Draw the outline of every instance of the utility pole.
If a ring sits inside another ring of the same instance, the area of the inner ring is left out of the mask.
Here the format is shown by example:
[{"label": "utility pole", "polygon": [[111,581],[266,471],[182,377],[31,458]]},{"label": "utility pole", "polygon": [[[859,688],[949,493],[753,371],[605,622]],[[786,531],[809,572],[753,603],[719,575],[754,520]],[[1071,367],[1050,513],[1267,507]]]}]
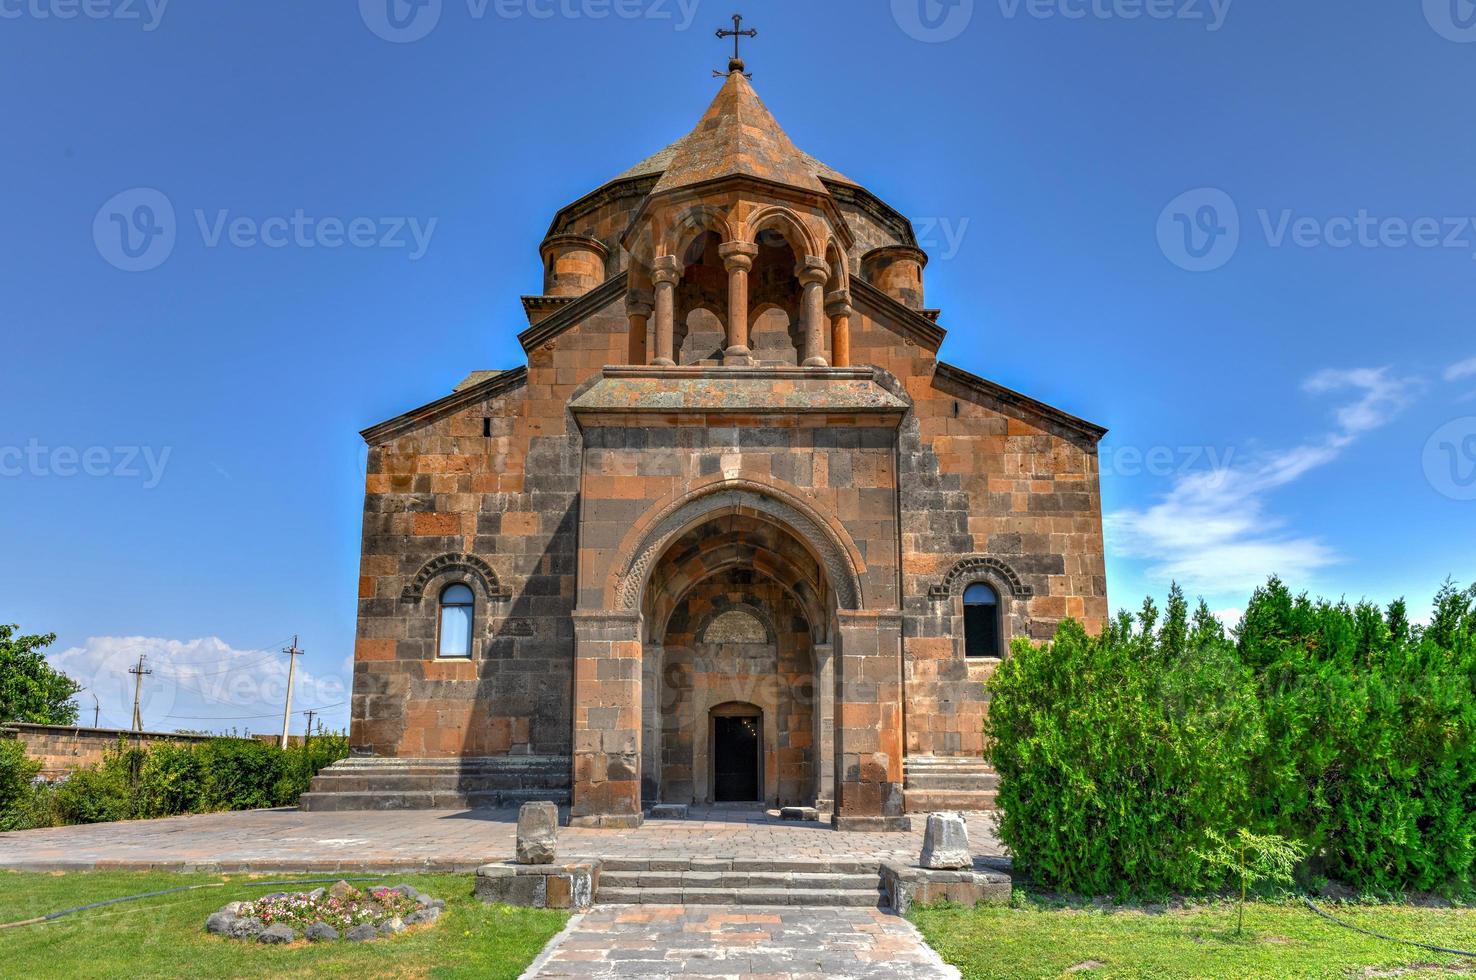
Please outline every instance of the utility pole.
[{"label": "utility pole", "polygon": [[298,637],[295,633],[291,647],[282,650],[289,656],[289,669],[282,730],[280,742],[280,748],[286,750],[288,743],[289,727],[296,658],[306,652],[298,648]]},{"label": "utility pole", "polygon": [[308,747],[312,733],[312,727],[313,719],[316,713],[315,709],[309,709],[304,712],[306,716],[306,721],[304,741],[304,748]]},{"label": "utility pole", "polygon": [[100,705],[96,696],[95,692],[89,691],[95,702],[94,724],[93,728],[97,728],[99,724],[100,710]]},{"label": "utility pole", "polygon": [[152,669],[148,669],[144,667],[146,655],[140,654],[136,667],[129,668],[128,673],[135,675],[135,693],[133,707],[133,731],[143,732],[140,707],[141,684],[143,676],[153,673]]}]

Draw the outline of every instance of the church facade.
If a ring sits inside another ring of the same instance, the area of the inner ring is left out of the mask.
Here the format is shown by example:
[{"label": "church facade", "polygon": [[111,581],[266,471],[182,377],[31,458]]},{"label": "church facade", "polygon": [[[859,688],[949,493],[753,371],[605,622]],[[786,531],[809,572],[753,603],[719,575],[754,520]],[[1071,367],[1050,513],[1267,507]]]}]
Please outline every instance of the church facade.
[{"label": "church facade", "polygon": [[461,805],[532,798],[567,800],[574,825],[632,827],[652,805],[725,802],[818,807],[843,829],[905,829],[908,811],[988,807],[992,777],[981,759],[986,679],[1015,637],[1047,638],[1068,615],[1097,629],[1107,617],[1097,451],[1104,429],[939,360],[944,331],[923,297],[926,260],[908,220],[862,186],[796,148],[738,66],[690,135],[561,209],[542,244],[543,290],[524,299],[526,367],[473,373],[448,396],[364,431],[369,446],[351,724],[353,758],[324,772],[303,802],[309,808]]}]

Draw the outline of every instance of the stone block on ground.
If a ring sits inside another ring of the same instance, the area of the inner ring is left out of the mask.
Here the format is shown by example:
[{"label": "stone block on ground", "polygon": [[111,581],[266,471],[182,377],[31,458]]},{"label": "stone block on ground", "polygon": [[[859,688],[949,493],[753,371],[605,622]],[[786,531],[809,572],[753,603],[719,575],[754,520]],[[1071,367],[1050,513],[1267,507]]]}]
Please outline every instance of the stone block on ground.
[{"label": "stone block on ground", "polygon": [[550,865],[555,859],[558,819],[557,805],[551,802],[530,802],[522,805],[518,816],[516,840],[516,859],[519,864],[536,865]]},{"label": "stone block on ground", "polygon": [[932,813],[928,817],[920,863],[922,868],[936,870],[959,870],[972,869],[973,861],[968,839],[967,825],[962,814],[955,812]]},{"label": "stone block on ground", "polygon": [[504,862],[481,866],[476,871],[475,894],[481,901],[519,907],[582,910],[593,904],[595,868],[594,863],[576,863],[560,865],[529,865]]},{"label": "stone block on ground", "polygon": [[1012,876],[996,870],[935,870],[909,867],[899,862],[884,862],[881,866],[881,889],[883,905],[899,914],[906,914],[913,906],[925,906],[945,901],[969,907],[982,903],[1008,904],[1012,891]]},{"label": "stone block on ground", "polygon": [[650,813],[651,819],[687,819],[689,814],[689,808],[687,804],[657,804],[652,806]]},{"label": "stone block on ground", "polygon": [[819,822],[819,812],[815,807],[799,806],[787,806],[780,809],[781,819],[786,820],[813,822]]}]

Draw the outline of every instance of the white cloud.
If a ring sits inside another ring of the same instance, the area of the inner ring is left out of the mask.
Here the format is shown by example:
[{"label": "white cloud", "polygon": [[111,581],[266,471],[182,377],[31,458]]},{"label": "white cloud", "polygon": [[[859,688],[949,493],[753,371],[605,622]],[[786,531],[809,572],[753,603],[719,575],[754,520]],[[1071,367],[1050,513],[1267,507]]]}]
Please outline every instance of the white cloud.
[{"label": "white cloud", "polygon": [[1387,423],[1410,399],[1415,381],[1390,377],[1388,368],[1320,371],[1305,382],[1304,390],[1314,394],[1351,391],[1356,397],[1337,407],[1338,429],[1320,438],[1283,451],[1270,452],[1237,466],[1180,475],[1157,503],[1143,509],[1125,508],[1106,517],[1107,540],[1116,555],[1148,561],[1147,575],[1158,581],[1176,580],[1188,591],[1218,595],[1252,589],[1274,573],[1293,581],[1339,560],[1335,551],[1316,538],[1286,530],[1284,522],[1267,511],[1267,496],[1337,459],[1359,436]]},{"label": "white cloud", "polygon": [[[146,668],[154,672],[143,677],[139,701],[145,729],[166,731],[181,730],[280,732],[287,680],[287,656],[277,649],[235,649],[217,637],[181,640],[152,637],[89,637],[83,644],[48,656],[52,665],[88,688],[77,697],[82,722],[92,723],[95,694],[102,727],[131,728],[135,677],[128,672],[144,654]],[[346,673],[317,673],[306,665],[311,655],[299,657],[294,678],[292,729],[299,732],[306,721],[300,710],[331,705],[321,715],[327,728],[345,729],[348,717]]]},{"label": "white cloud", "polygon": [[1453,364],[1446,369],[1442,378],[1447,382],[1452,382],[1470,377],[1476,376],[1476,356],[1469,359]]},{"label": "white cloud", "polygon": [[1244,616],[1244,608],[1228,608],[1213,611],[1212,614],[1228,631],[1237,628]]}]

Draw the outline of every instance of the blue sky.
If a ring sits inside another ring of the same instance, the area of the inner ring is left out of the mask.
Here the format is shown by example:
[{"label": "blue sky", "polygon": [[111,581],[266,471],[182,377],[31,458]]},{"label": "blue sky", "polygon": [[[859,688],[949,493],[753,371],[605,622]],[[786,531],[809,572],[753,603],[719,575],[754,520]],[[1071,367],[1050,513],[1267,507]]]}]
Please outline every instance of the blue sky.
[{"label": "blue sky", "polygon": [[[152,0],[0,0],[0,80],[7,95],[1,159],[0,316],[6,342],[0,410],[0,621],[59,634],[55,659],[97,691],[103,723],[128,723],[127,663],[150,654],[145,720],[162,727],[278,727],[285,640],[301,635],[299,708],[324,706],[329,724],[346,722],[364,452],[357,430],[442,395],[470,370],[519,364],[520,295],[539,290],[538,243],[556,209],[689,130],[711,98],[728,52],[711,34],[732,11],[709,0],[392,0],[175,4]],[[1475,9],[1468,0],[1350,4],[1342,0],[954,0],[748,1],[742,9],[761,34],[746,54],[759,91],[797,143],[911,215],[929,252],[928,305],[942,307],[947,360],[1102,424],[1111,602],[1132,607],[1176,577],[1219,610],[1232,610],[1273,570],[1314,593],[1384,601],[1406,594],[1418,612],[1445,576],[1471,582],[1476,455],[1476,212]]]}]

